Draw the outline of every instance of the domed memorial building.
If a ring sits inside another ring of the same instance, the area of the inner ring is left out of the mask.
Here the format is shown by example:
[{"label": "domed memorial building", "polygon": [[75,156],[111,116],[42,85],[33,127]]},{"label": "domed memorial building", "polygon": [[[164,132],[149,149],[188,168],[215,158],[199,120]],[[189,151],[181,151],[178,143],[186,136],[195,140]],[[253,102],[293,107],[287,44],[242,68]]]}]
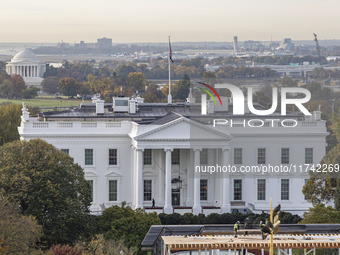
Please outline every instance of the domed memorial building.
[{"label": "domed memorial building", "polygon": [[14,56],[11,61],[7,63],[6,68],[6,72],[10,75],[14,75],[16,74],[22,76],[24,80],[26,85],[29,86],[33,85],[39,88],[43,79],[43,75],[46,70],[46,64],[38,59],[38,57],[31,51],[27,49],[21,51]]}]

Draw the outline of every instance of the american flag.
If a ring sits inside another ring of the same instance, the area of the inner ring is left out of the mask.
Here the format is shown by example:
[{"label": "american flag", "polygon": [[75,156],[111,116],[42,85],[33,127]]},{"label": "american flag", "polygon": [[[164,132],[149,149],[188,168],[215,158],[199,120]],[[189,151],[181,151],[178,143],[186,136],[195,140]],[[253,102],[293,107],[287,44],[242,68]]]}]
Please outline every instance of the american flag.
[{"label": "american flag", "polygon": [[170,35],[169,38],[169,58],[173,63],[174,61],[172,58],[172,52],[170,40]]}]

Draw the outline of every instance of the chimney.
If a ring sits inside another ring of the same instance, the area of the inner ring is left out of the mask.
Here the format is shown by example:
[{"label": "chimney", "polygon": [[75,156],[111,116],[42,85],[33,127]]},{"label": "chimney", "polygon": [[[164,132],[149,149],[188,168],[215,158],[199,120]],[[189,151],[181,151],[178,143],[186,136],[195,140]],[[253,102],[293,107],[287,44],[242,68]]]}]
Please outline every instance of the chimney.
[{"label": "chimney", "polygon": [[104,102],[106,101],[98,99],[97,99],[95,103],[96,103],[96,114],[99,115],[103,115],[104,113]]},{"label": "chimney", "polygon": [[314,111],[313,114],[313,119],[316,121],[320,121],[321,119],[321,111]]},{"label": "chimney", "polygon": [[129,100],[129,114],[135,114],[136,112],[136,101],[134,99],[130,99],[132,100]]}]

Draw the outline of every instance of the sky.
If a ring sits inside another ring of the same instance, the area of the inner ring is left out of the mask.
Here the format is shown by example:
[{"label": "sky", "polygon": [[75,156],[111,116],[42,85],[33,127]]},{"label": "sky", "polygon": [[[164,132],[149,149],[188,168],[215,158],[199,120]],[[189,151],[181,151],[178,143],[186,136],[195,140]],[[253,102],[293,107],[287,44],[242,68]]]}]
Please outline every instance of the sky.
[{"label": "sky", "polygon": [[296,40],[313,40],[313,33],[317,34],[319,40],[332,39],[340,39],[340,13],[340,0],[93,0],[0,0],[0,42],[58,42],[62,41],[72,43],[81,41],[90,42],[96,42],[97,38],[107,37],[112,39],[114,43],[153,42],[166,42],[169,34],[173,42],[194,41],[232,41],[234,36],[238,36],[239,41],[252,40],[271,41],[279,41],[287,37]]}]

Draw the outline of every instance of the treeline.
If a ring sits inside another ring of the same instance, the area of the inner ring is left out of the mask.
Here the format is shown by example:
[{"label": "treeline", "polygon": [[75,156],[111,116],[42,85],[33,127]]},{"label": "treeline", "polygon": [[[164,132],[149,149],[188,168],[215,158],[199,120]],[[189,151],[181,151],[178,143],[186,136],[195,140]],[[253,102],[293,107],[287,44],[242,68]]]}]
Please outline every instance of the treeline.
[{"label": "treeline", "polygon": [[312,77],[310,78],[321,80],[325,80],[334,79],[339,80],[340,78],[340,69],[330,69],[318,68],[314,68],[310,76]]},{"label": "treeline", "polygon": [[[152,83],[148,83],[143,73],[139,72],[131,72],[125,78],[121,75],[114,77],[100,77],[89,74],[85,81],[79,81],[74,78],[67,77],[59,80],[59,78],[54,76],[50,76],[44,79],[42,83],[42,87],[45,92],[49,94],[61,93],[66,96],[73,97],[78,95],[83,96],[99,93],[107,102],[111,102],[113,96],[117,96],[122,95],[130,97],[138,92],[138,94],[143,96],[147,102],[163,102],[168,94],[168,84],[161,89],[156,85]],[[188,76],[184,75],[183,79],[172,85],[171,89],[174,100],[185,100],[189,93],[190,84],[190,80]]]},{"label": "treeline", "polygon": [[278,77],[278,73],[275,71],[268,68],[251,67],[241,66],[237,67],[231,66],[227,66],[225,67],[221,67],[217,70],[216,75],[217,78],[261,78]]},{"label": "treeline", "polygon": [[36,97],[38,93],[39,89],[33,86],[27,87],[22,77],[18,75],[15,75],[9,76],[6,74],[2,74],[4,75],[0,75],[0,97],[3,98],[16,99],[20,98],[29,99]]}]

